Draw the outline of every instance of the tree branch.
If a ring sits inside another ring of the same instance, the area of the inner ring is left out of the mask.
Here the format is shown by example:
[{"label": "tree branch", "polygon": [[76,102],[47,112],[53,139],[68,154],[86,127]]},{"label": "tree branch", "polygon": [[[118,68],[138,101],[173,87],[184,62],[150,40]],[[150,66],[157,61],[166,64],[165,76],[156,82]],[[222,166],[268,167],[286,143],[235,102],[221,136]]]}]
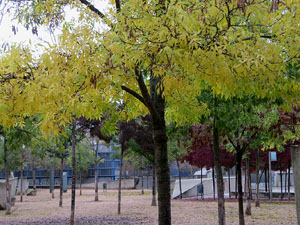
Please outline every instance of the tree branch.
[{"label": "tree branch", "polygon": [[102,18],[103,18],[105,17],[103,13],[99,11],[96,7],[86,0],[80,0],[81,3],[85,5],[92,11]]},{"label": "tree branch", "polygon": [[135,68],[135,74],[137,77],[138,84],[144,100],[146,104],[145,104],[149,110],[152,117],[156,118],[160,118],[160,117],[153,103],[147,88],[143,78],[142,73],[137,65]]},{"label": "tree branch", "polygon": [[136,98],[141,102],[147,107],[148,107],[148,106],[145,101],[143,97],[134,91],[127,87],[123,85],[121,87],[122,89]]}]

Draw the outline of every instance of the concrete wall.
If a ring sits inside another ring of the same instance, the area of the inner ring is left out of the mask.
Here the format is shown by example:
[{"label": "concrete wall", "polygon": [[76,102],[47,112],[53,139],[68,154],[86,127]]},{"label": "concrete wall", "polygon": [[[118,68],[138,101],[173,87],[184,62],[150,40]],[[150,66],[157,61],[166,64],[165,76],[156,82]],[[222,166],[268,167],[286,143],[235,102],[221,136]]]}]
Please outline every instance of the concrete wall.
[{"label": "concrete wall", "polygon": [[[6,207],[6,198],[7,200],[6,193],[6,185],[5,180],[1,179],[0,182],[0,209],[5,209]],[[10,181],[10,188],[11,202],[14,202],[15,198],[17,183],[18,178],[11,178]]]},{"label": "concrete wall", "polygon": [[[29,187],[29,181],[26,179],[22,179],[22,193],[25,194],[26,194],[27,191]],[[17,194],[20,195],[21,193],[21,179],[18,179],[18,181]]]},{"label": "concrete wall", "polygon": [[[114,180],[116,181],[104,181],[98,182],[98,185],[99,189],[103,189],[103,183],[106,183],[107,185],[107,189],[118,189],[119,184],[119,180]],[[121,184],[122,189],[135,189],[136,187],[135,182],[136,181],[132,178],[128,179],[122,179]],[[95,184],[93,183],[86,183],[81,185],[83,186],[81,187],[86,188],[94,188]],[[77,186],[79,186],[78,183]]]},{"label": "concrete wall", "polygon": [[[183,198],[197,197],[197,185],[201,184],[201,179],[182,179]],[[203,185],[204,197],[212,197],[213,195],[213,182],[212,178],[204,178],[202,182]],[[229,194],[229,181],[228,177],[223,177],[224,185],[225,189],[224,190],[225,194]],[[233,192],[235,191],[235,182],[236,178],[234,177],[230,177],[230,191]],[[177,198],[174,196],[177,196],[179,189],[179,182],[180,181],[176,180],[173,194],[173,198]],[[217,198],[217,185],[215,182],[215,192]],[[243,189],[244,187],[244,181],[243,183]],[[244,177],[241,179],[244,180]]]}]

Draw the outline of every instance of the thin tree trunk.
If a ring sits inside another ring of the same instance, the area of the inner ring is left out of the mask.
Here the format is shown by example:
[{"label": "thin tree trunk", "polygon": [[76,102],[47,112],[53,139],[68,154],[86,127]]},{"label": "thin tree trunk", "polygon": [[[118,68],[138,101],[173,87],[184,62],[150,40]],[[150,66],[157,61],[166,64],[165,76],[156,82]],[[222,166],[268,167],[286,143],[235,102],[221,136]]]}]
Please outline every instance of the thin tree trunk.
[{"label": "thin tree trunk", "polygon": [[283,198],[283,191],[282,178],[282,170],[280,166],[280,180],[281,194],[281,201]]},{"label": "thin tree trunk", "polygon": [[291,184],[290,179],[290,161],[289,163],[288,167],[289,165],[288,170],[288,201],[292,200],[291,199],[290,192],[290,182]]},{"label": "thin tree trunk", "polygon": [[72,185],[71,202],[71,212],[70,221],[70,225],[74,225],[75,217],[75,203],[76,185],[76,150],[75,152],[76,138],[75,130],[76,128],[76,123],[75,118],[72,123]]},{"label": "thin tree trunk", "polygon": [[36,174],[35,167],[33,167],[32,172],[33,186],[33,190],[36,191]]},{"label": "thin tree trunk", "polygon": [[214,163],[216,171],[217,181],[218,203],[218,224],[220,225],[224,225],[226,224],[225,215],[225,208],[224,189],[224,185],[222,171],[220,154],[219,141],[219,135],[218,130],[215,123],[216,122],[216,118],[214,118],[213,135],[213,145],[214,159]]},{"label": "thin tree trunk", "polygon": [[142,189],[142,194],[144,194],[144,183],[143,174],[141,177],[142,185],[141,183]]},{"label": "thin tree trunk", "polygon": [[201,181],[201,184],[203,184],[202,179],[203,173],[202,172],[203,168],[202,170],[203,167],[201,167],[201,179],[200,177]]},{"label": "thin tree trunk", "polygon": [[238,195],[239,213],[239,225],[245,225],[244,215],[243,206],[243,197],[242,180],[242,169],[241,171],[242,155],[241,149],[238,149],[236,155],[237,167],[236,165],[237,170],[238,182]]},{"label": "thin tree trunk", "polygon": [[124,149],[124,145],[122,142],[121,150],[120,165],[119,181],[118,192],[118,214],[121,214],[121,187],[122,175],[123,159]]},{"label": "thin tree trunk", "polygon": [[52,181],[52,188],[53,186],[52,193],[52,199],[54,199],[55,195],[54,196],[55,183],[54,185],[55,178],[54,180],[55,174],[55,170],[53,164],[51,168],[52,172],[52,178],[51,176]]},{"label": "thin tree trunk", "polygon": [[256,194],[255,205],[256,207],[260,207],[259,192],[259,180],[260,182],[259,175],[259,149],[256,149],[255,155],[256,161]]},{"label": "thin tree trunk", "polygon": [[155,165],[153,165],[152,174],[152,201],[151,206],[154,206],[158,205],[156,203],[156,178]]},{"label": "thin tree trunk", "polygon": [[98,193],[98,157],[99,145],[99,141],[97,140],[96,144],[96,148],[94,157],[94,161],[95,165],[94,168],[94,172],[95,178],[94,176],[95,186],[95,201],[98,201],[99,200]]},{"label": "thin tree trunk", "polygon": [[95,201],[99,201],[98,192],[98,163],[95,164],[94,174],[95,172],[95,178],[94,176],[95,182]]},{"label": "thin tree trunk", "polygon": [[265,168],[264,174],[265,172],[264,176],[265,174],[265,191],[267,194],[268,189],[267,191],[268,182],[267,184],[268,180],[267,175],[267,168]]},{"label": "thin tree trunk", "polygon": [[287,169],[285,172],[285,191],[284,191],[286,195],[287,191]]},{"label": "thin tree trunk", "polygon": [[82,172],[81,169],[79,175],[80,173],[80,197],[82,194]]},{"label": "thin tree trunk", "polygon": [[23,161],[21,165],[21,169],[20,180],[21,178],[20,187],[20,202],[23,202]]},{"label": "thin tree trunk", "polygon": [[61,162],[60,175],[60,188],[59,207],[62,207],[63,201],[63,174],[64,164],[64,160],[65,159],[61,158]]},{"label": "thin tree trunk", "polygon": [[230,182],[231,182],[230,178],[231,180],[230,175],[230,167],[228,170],[228,187],[229,195],[229,199],[231,199],[231,185]]},{"label": "thin tree trunk", "polygon": [[182,199],[182,188],[181,179],[181,175],[180,171],[179,162],[177,158],[176,160],[178,171],[179,184],[180,194],[180,199]]},{"label": "thin tree trunk", "polygon": [[149,166],[147,169],[146,183],[146,187],[148,190],[149,186],[148,184],[149,174]]},{"label": "thin tree trunk", "polygon": [[212,175],[213,189],[213,198],[215,201],[215,170],[213,166],[212,171]]},{"label": "thin tree trunk", "polygon": [[7,155],[8,151],[6,143],[6,139],[4,136],[4,165],[5,169],[6,185],[6,215],[11,214],[11,200],[10,189],[9,176],[9,172],[7,160]]},{"label": "thin tree trunk", "polygon": [[246,191],[247,195],[246,206],[245,214],[247,215],[251,215],[251,184],[250,171],[250,167],[249,156],[246,160],[246,169],[245,174],[247,183],[246,181]]}]

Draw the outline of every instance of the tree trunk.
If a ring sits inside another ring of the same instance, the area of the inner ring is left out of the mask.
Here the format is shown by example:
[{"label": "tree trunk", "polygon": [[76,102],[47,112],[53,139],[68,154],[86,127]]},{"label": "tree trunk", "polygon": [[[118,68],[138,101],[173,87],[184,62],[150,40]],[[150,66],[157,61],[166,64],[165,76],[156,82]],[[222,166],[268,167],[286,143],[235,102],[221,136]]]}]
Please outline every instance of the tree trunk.
[{"label": "tree trunk", "polygon": [[62,207],[63,201],[63,174],[64,164],[64,160],[65,159],[61,158],[61,162],[60,175],[60,192],[59,203],[59,207]]},{"label": "tree trunk", "polygon": [[236,155],[237,166],[236,167],[237,171],[238,183],[238,195],[239,213],[239,225],[245,225],[244,215],[243,206],[243,198],[242,181],[242,169],[241,171],[242,155],[241,149],[238,149]]},{"label": "tree trunk", "polygon": [[282,170],[280,166],[280,180],[281,194],[281,201],[283,198],[283,191],[282,178]]},{"label": "tree trunk", "polygon": [[267,189],[268,184],[267,181],[268,181],[267,174],[267,169],[266,167],[264,171],[265,179],[265,192],[267,193],[268,190]]},{"label": "tree trunk", "polygon": [[297,224],[300,225],[300,146],[292,146],[291,149],[291,156],[293,172],[294,182],[294,189],[296,205]]},{"label": "tree trunk", "polygon": [[10,190],[9,175],[9,171],[7,159],[7,155],[8,151],[6,143],[6,139],[4,136],[4,165],[5,169],[6,185],[6,215],[11,214],[11,199]]},{"label": "tree trunk", "polygon": [[231,185],[230,182],[231,182],[230,178],[231,180],[230,175],[230,167],[228,170],[228,187],[229,195],[229,199],[231,199]]},{"label": "tree trunk", "polygon": [[155,165],[153,165],[152,174],[152,201],[151,206],[155,206],[157,205],[156,202],[156,178]]},{"label": "tree trunk", "polygon": [[272,202],[272,193],[273,195],[272,190],[272,174],[271,159],[271,152],[268,153],[269,159],[269,188],[270,202]]},{"label": "tree trunk", "polygon": [[176,159],[177,166],[178,170],[179,186],[180,192],[180,199],[182,199],[182,190],[181,177],[179,163],[178,159]]},{"label": "tree trunk", "polygon": [[51,176],[52,181],[52,184],[53,188],[51,194],[52,192],[52,198],[53,200],[55,196],[54,195],[55,183],[54,185],[55,178],[54,180],[55,175],[55,171],[54,166],[53,164],[51,168],[52,172],[52,178]]},{"label": "tree trunk", "polygon": [[170,202],[171,198],[170,193],[170,175],[168,161],[167,137],[166,131],[166,127],[164,117],[164,101],[163,104],[163,111],[159,119],[157,118],[153,118],[153,133],[155,149],[155,159],[157,179],[158,191],[159,225],[171,225],[171,206]]},{"label": "tree trunk", "polygon": [[248,158],[246,160],[246,169],[245,173],[246,179],[246,192],[244,193],[248,193],[245,195],[247,195],[246,206],[245,214],[247,215],[251,215],[251,183],[250,172],[250,168],[249,155]]},{"label": "tree trunk", "polygon": [[33,167],[32,172],[33,186],[33,190],[36,191],[36,180],[35,167]]},{"label": "tree trunk", "polygon": [[212,175],[213,189],[213,198],[215,201],[215,170],[213,166],[212,171]]},{"label": "tree trunk", "polygon": [[202,180],[203,172],[202,174],[203,167],[201,167],[201,179],[200,177],[201,181],[201,184],[203,184]]},{"label": "tree trunk", "polygon": [[119,182],[118,191],[118,214],[121,214],[121,189],[122,173],[123,162],[124,148],[124,144],[122,143],[121,149],[120,164]]},{"label": "tree trunk", "polygon": [[75,203],[76,185],[76,153],[75,149],[76,141],[76,136],[75,131],[76,127],[76,123],[75,118],[72,123],[72,185],[71,202],[71,212],[70,221],[70,225],[74,225],[75,215]]},{"label": "tree trunk", "polygon": [[81,169],[79,175],[80,173],[80,197],[82,194],[82,172]]},{"label": "tree trunk", "polygon": [[99,201],[98,192],[98,163],[96,162],[94,171],[95,175],[94,180],[95,178],[95,201]]},{"label": "tree trunk", "polygon": [[259,176],[259,149],[256,149],[255,155],[256,161],[256,194],[255,205],[256,207],[260,207],[259,192],[259,179],[260,181]]},{"label": "tree trunk", "polygon": [[292,200],[291,199],[290,192],[290,182],[291,184],[290,179],[290,166],[291,166],[289,161],[288,170],[288,201]]},{"label": "tree trunk", "polygon": [[142,190],[141,194],[144,194],[144,180],[143,182],[144,178],[143,180],[143,175],[141,176],[141,180],[142,184],[141,182]]},{"label": "tree trunk", "polygon": [[287,191],[287,169],[285,172],[285,191],[284,191],[286,195]]},{"label": "tree trunk", "polygon": [[99,201],[98,192],[98,161],[99,141],[97,141],[96,144],[96,148],[94,158],[94,164],[95,164],[94,169],[94,173],[95,189],[95,201]]},{"label": "tree trunk", "polygon": [[[158,196],[158,225],[171,225],[171,211],[170,180],[170,174],[168,162],[168,153],[167,142],[168,140],[166,131],[165,112],[165,100],[163,94],[163,87],[162,76],[154,76],[152,72],[153,71],[149,71],[150,75],[150,94],[143,77],[143,73],[148,71],[141,71],[141,68],[137,66],[135,69],[135,73],[139,87],[142,97],[135,93],[131,90],[128,92],[130,93],[141,101],[148,108],[151,115],[153,130],[154,149],[156,172],[157,176]],[[124,86],[121,88],[126,89]]]},{"label": "tree trunk", "polygon": [[20,173],[21,171],[20,178],[21,182],[20,183],[20,202],[23,202],[23,181],[22,183],[23,179],[23,162],[21,166],[21,169]]},{"label": "tree trunk", "polygon": [[[224,225],[226,224],[225,215],[225,206],[224,191],[224,187],[222,171],[220,155],[219,140],[219,135],[218,130],[215,123],[215,119],[214,117],[213,137],[213,145],[214,159],[214,163],[216,171],[217,181],[218,203],[218,224],[220,225]],[[213,178],[214,180],[214,175]]]}]

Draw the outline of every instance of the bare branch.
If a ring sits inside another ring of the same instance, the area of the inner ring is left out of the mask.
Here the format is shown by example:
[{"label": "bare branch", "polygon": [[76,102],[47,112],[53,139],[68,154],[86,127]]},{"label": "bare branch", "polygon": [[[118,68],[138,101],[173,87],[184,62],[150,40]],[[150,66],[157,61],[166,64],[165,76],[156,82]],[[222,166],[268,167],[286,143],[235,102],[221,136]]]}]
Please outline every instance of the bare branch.
[{"label": "bare branch", "polygon": [[81,3],[85,5],[92,11],[98,15],[102,18],[103,18],[105,17],[103,13],[96,8],[96,7],[86,0],[80,0]]}]

